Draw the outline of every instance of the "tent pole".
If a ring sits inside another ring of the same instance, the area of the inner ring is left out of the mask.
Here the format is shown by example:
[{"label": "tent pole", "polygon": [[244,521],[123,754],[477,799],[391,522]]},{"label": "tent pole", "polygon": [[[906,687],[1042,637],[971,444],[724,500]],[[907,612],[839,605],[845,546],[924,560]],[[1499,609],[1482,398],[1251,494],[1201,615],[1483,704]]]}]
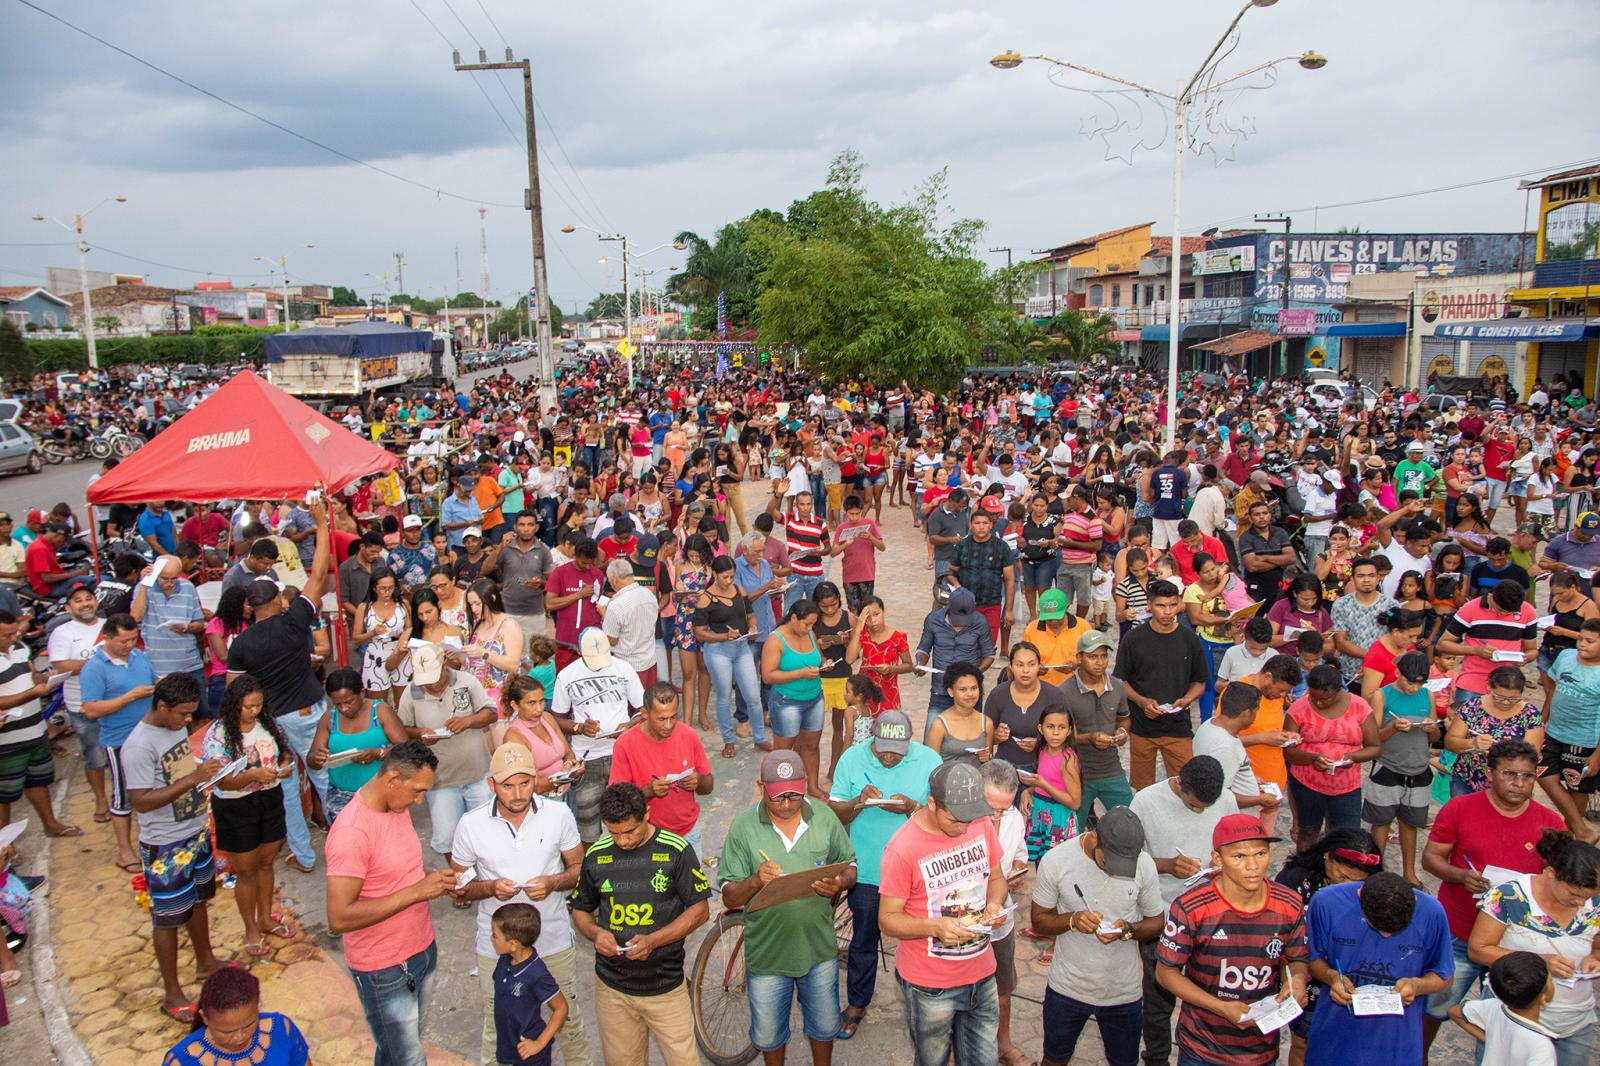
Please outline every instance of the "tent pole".
[{"label": "tent pole", "polygon": [[86,491],[85,497],[87,514],[89,521],[90,540],[92,556],[92,563],[94,570],[96,585],[100,582],[102,577],[100,565],[97,524],[94,515],[94,505],[90,502]]}]

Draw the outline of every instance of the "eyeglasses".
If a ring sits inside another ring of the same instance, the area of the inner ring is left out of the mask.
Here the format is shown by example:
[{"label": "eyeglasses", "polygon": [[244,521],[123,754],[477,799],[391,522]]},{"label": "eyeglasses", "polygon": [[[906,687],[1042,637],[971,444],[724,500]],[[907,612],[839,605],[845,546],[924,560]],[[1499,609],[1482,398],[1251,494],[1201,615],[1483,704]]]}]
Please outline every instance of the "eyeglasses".
[{"label": "eyeglasses", "polygon": [[802,793],[793,792],[791,793],[784,793],[774,797],[769,797],[770,801],[774,803],[798,803],[804,798]]},{"label": "eyeglasses", "polygon": [[1522,693],[1510,694],[1493,693],[1491,697],[1493,702],[1498,704],[1507,706],[1514,705],[1523,701]]},{"label": "eyeglasses", "polygon": [[1501,770],[1497,769],[1492,771],[1499,776],[1513,782],[1534,782],[1537,778],[1537,771],[1519,771]]}]

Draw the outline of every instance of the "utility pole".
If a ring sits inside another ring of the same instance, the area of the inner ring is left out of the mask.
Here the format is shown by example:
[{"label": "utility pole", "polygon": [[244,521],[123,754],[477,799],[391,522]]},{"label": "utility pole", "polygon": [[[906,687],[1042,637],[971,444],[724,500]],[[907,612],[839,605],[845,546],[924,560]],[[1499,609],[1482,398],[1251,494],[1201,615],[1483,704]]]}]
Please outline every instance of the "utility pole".
[{"label": "utility pole", "polygon": [[1013,249],[1010,247],[1005,247],[1001,248],[989,248],[988,251],[992,254],[997,254],[1001,252],[1005,253],[1007,257],[1007,267],[1009,270],[1012,266],[1012,255]]},{"label": "utility pole", "polygon": [[[1255,221],[1268,224],[1281,223],[1284,227],[1284,252],[1281,278],[1280,311],[1289,309],[1290,303],[1290,288],[1293,258],[1292,253],[1292,217],[1286,214],[1255,216]],[[1275,368],[1278,374],[1287,373],[1287,339],[1280,332],[1278,366]]]},{"label": "utility pole", "polygon": [[403,279],[403,267],[404,263],[403,252],[397,251],[392,254],[396,263],[397,275],[397,286],[403,294],[406,292]]},{"label": "utility pole", "polygon": [[529,60],[514,61],[512,50],[507,47],[504,62],[488,63],[485,49],[479,49],[479,63],[461,64],[459,52],[453,53],[454,69],[459,72],[498,70],[520,70],[524,81],[524,109],[528,170],[528,184],[525,191],[525,208],[530,212],[531,246],[533,261],[533,290],[536,296],[529,304],[537,303],[535,315],[541,384],[541,407],[546,409],[554,403],[554,371],[548,286],[544,241],[542,203],[538,169],[534,98]]}]

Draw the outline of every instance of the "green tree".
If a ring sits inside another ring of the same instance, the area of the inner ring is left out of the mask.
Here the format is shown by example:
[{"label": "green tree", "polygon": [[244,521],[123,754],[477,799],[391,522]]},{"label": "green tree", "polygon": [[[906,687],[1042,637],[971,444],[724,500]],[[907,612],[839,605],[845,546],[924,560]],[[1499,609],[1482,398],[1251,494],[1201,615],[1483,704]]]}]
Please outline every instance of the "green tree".
[{"label": "green tree", "polygon": [[343,286],[333,286],[330,301],[334,306],[366,306],[366,301],[358,296],[353,289]]},{"label": "green tree", "polygon": [[[675,241],[688,245],[683,271],[669,279],[667,291],[680,301],[690,305],[692,323],[695,328],[708,332],[716,329],[718,295],[723,294],[729,322],[748,323],[752,310],[747,289],[750,276],[747,251],[752,223],[742,221],[720,227],[711,242],[691,231],[679,232]],[[762,212],[773,217],[757,224],[782,224],[777,212]]]},{"label": "green tree", "polygon": [[15,382],[30,378],[35,371],[35,361],[27,343],[14,323],[8,319],[0,319],[0,375]]},{"label": "green tree", "polygon": [[589,303],[582,316],[586,320],[592,320],[604,318],[622,318],[624,311],[624,295],[621,291],[617,292],[597,294]]},{"label": "green tree", "polygon": [[486,300],[474,292],[464,291],[451,297],[449,303],[452,308],[467,308],[498,307],[502,306],[500,302],[491,298]]},{"label": "green tree", "polygon": [[993,272],[974,255],[984,224],[974,219],[947,220],[947,174],[942,170],[923,182],[908,203],[884,207],[868,199],[863,181],[864,163],[854,151],[846,151],[832,161],[826,187],[789,212],[796,225],[752,222],[752,245],[765,257],[756,301],[760,344],[792,346],[827,376],[860,376],[881,382],[910,381],[941,388],[954,384],[1004,320],[1015,317]]},{"label": "green tree", "polygon": [[1117,328],[1116,319],[1106,314],[1086,314],[1082,311],[1069,308],[1054,316],[1046,328],[1048,335],[1041,349],[1047,361],[1066,360],[1086,364],[1100,357],[1114,357],[1120,353],[1121,344],[1110,337]]},{"label": "green tree", "polygon": [[[524,296],[512,307],[504,310],[492,319],[490,327],[490,336],[496,338],[502,335],[512,338],[531,338],[528,321],[528,298]],[[552,336],[558,335],[565,317],[552,300],[549,306]]]}]

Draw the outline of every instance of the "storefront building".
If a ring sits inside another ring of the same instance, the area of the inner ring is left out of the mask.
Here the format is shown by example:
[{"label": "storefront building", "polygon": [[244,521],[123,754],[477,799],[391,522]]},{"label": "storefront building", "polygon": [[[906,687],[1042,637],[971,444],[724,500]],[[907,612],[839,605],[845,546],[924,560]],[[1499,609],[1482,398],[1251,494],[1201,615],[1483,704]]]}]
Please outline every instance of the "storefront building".
[{"label": "storefront building", "polygon": [[1558,374],[1581,382],[1584,394],[1592,397],[1600,386],[1597,376],[1597,356],[1600,352],[1600,165],[1554,174],[1521,185],[1522,189],[1539,192],[1539,216],[1535,262],[1531,284],[1508,293],[1508,302],[1519,310],[1525,320],[1538,320],[1538,335],[1529,339],[1525,369],[1520,377],[1523,395],[1529,395],[1537,383],[1550,384]]}]

